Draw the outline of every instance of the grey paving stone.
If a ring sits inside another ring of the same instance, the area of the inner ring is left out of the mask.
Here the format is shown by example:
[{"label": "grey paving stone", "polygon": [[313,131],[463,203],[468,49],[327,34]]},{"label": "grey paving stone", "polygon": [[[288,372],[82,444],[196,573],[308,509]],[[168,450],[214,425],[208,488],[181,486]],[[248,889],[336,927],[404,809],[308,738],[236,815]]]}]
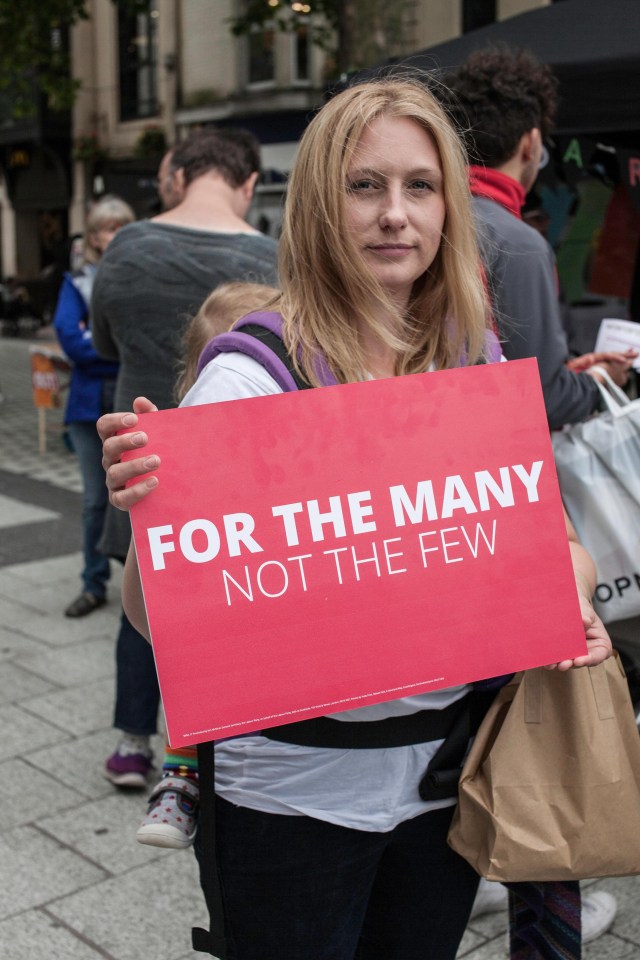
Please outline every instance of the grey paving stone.
[{"label": "grey paving stone", "polygon": [[79,939],[75,934],[64,927],[61,923],[40,910],[34,909],[0,922],[0,955],[8,960],[35,960],[40,957],[50,960],[104,960],[104,954],[98,952],[90,945]]},{"label": "grey paving stone", "polygon": [[[66,742],[29,753],[28,757],[29,763],[46,772],[65,783],[72,784],[74,789],[82,793],[90,800],[113,795],[117,790],[103,775],[105,760],[114,751],[118,737],[118,731],[114,730],[109,723],[104,729],[97,732],[74,738]],[[163,739],[158,736],[151,740],[157,771],[161,767],[163,752]],[[132,792],[142,799],[145,795],[144,791]]]},{"label": "grey paving stone", "polygon": [[42,582],[71,581],[75,578],[82,563],[82,555],[79,551],[69,554],[48,559],[17,564],[3,570],[0,575],[0,592],[3,592],[2,585],[5,578],[25,581],[35,584]]},{"label": "grey paving stone", "polygon": [[45,749],[29,752],[29,763],[57,778],[64,782],[73,782],[74,788],[85,795],[89,800],[112,794],[114,787],[103,776],[104,761],[115,747],[117,733],[109,726],[101,731],[72,739]]},{"label": "grey paving stone", "polygon": [[[175,958],[175,960],[197,960],[203,956],[200,952],[191,951],[186,954],[181,954],[180,957]],[[216,960],[216,958],[213,959]]]},{"label": "grey paving stone", "polygon": [[466,930],[458,950],[457,958],[470,956],[474,956],[473,952],[486,944],[488,938],[478,933],[476,929],[469,926]]},{"label": "grey paving stone", "polygon": [[36,715],[70,733],[79,736],[107,727],[112,719],[114,696],[114,681],[112,677],[84,684],[79,687],[72,687],[32,699],[29,703],[29,709]]},{"label": "grey paving stone", "polygon": [[[203,954],[192,950],[185,954],[183,952],[180,956],[175,958],[175,960],[198,960],[199,957],[202,960]],[[214,960],[218,959],[214,957]]]},{"label": "grey paving stone", "polygon": [[[72,587],[78,583],[79,574],[83,563],[83,556],[81,551],[75,550],[55,556],[15,563],[0,569],[0,595],[5,595],[6,591],[5,582],[11,585],[20,584],[26,581],[36,587],[41,584],[58,584],[64,587],[65,583]],[[110,588],[114,597],[118,594],[122,581],[123,566],[118,562],[114,560],[111,564]]]},{"label": "grey paving stone", "polygon": [[588,944],[583,947],[583,960],[637,960],[640,956],[640,948],[637,943],[632,943],[612,934],[607,934]]},{"label": "grey paving stone", "polygon": [[[73,628],[74,621],[64,617],[64,611],[68,605],[83,589],[81,577],[82,564],[79,559],[72,576],[38,582],[14,577],[10,582],[7,577],[0,585],[0,595],[18,601],[31,614],[49,616],[58,620],[60,625]],[[107,605],[98,609],[88,616],[75,621],[76,626],[89,627],[99,622],[101,632],[115,630],[115,626],[105,626],[110,621],[117,625],[121,612],[120,589],[120,577],[109,583],[107,593]]]},{"label": "grey paving stone", "polygon": [[[599,881],[587,888],[593,890],[601,889],[613,894],[616,898],[618,903],[618,911],[611,932],[616,936],[640,945],[640,876],[638,877],[626,877],[609,879],[605,881]],[[590,954],[590,960],[595,960],[598,954]],[[640,946],[638,946],[638,955],[640,959]],[[618,954],[611,954],[611,956],[618,956]],[[600,938],[597,943],[601,943]]]},{"label": "grey paving stone", "polygon": [[[58,618],[64,616],[64,609],[82,591],[82,583],[80,575],[81,565],[76,568],[74,577],[62,580],[46,581],[39,583],[33,583],[29,581],[18,581],[26,592],[21,596],[21,601],[28,610],[41,615],[49,612],[49,616]],[[69,626],[68,622],[64,625]]]},{"label": "grey paving stone", "polygon": [[[27,712],[19,705],[0,706],[0,728],[3,732],[0,742],[0,761],[13,756],[19,757],[24,755],[27,750],[62,741],[68,739],[68,735],[61,729]],[[64,695],[66,691],[61,691],[54,696]]]},{"label": "grey paving stone", "polygon": [[106,881],[50,904],[49,911],[118,960],[139,960],[146,957],[155,960],[173,960],[189,950],[191,925],[206,923],[206,912],[198,882],[195,858],[188,853],[180,852],[173,856]]},{"label": "grey paving stone", "polygon": [[108,604],[87,617],[74,620],[64,617],[64,609],[81,590],[82,554],[75,553],[47,560],[17,564],[0,570],[0,623],[19,628],[26,633],[44,639],[49,643],[79,642],[88,636],[116,636],[121,613],[120,593],[122,577],[121,565],[114,561],[108,588]]},{"label": "grey paving stone", "polygon": [[[28,669],[13,662],[6,662],[0,671],[0,705],[17,702],[24,699],[46,693],[54,689],[54,686],[41,676]],[[35,662],[41,654],[30,653],[30,658]]]},{"label": "grey paving stone", "polygon": [[19,629],[12,629],[5,626],[0,626],[0,662],[5,663],[24,653],[37,654],[38,651],[47,650],[46,645],[30,637],[25,636]]},{"label": "grey paving stone", "polygon": [[42,834],[32,826],[23,826],[3,833],[0,837],[0,859],[4,878],[10,878],[10,882],[4,881],[0,886],[0,919],[4,919],[30,908],[45,904],[56,898],[64,897],[105,878],[104,871]]},{"label": "grey paving stone", "polygon": [[472,949],[461,952],[465,947],[464,940],[457,955],[456,960],[507,960],[508,954],[506,939],[504,935],[501,935],[492,940],[483,942]]},{"label": "grey paving stone", "polygon": [[[51,510],[55,515],[46,519],[42,517],[34,521],[16,526],[5,526],[0,544],[0,567],[12,566],[17,563],[34,561],[79,551],[82,541],[82,533],[79,518],[81,514],[81,496],[69,489],[60,489],[50,483],[43,477],[35,479],[31,476],[15,476],[0,467],[0,489],[5,497],[11,497],[21,503]],[[0,457],[0,464],[4,462]]]},{"label": "grey paving stone", "polygon": [[[192,851],[170,851],[138,843],[135,838],[135,832],[146,811],[146,792],[115,792],[112,787],[112,793],[105,798],[84,804],[78,808],[39,820],[37,826],[106,869],[111,874],[120,874],[160,858],[180,856],[193,857]],[[170,863],[166,869],[173,869]]]},{"label": "grey paving stone", "polygon": [[2,782],[10,786],[11,795],[15,798],[19,798],[19,802],[6,803],[3,809],[3,824],[10,828],[34,822],[40,818],[74,807],[85,800],[84,795],[70,786],[66,786],[38,769],[35,769],[19,757],[15,757],[0,764],[0,777]]},{"label": "grey paving stone", "polygon": [[95,680],[113,676],[115,656],[115,636],[87,640],[81,644],[55,648],[44,653],[19,655],[16,662],[22,667],[58,685],[74,686],[90,683]]},{"label": "grey paving stone", "polygon": [[19,583],[12,587],[12,591],[10,595],[6,596],[0,596],[0,623],[6,628],[17,629],[26,634],[25,627],[26,620],[34,613],[26,605],[24,601],[32,587],[27,583]]},{"label": "grey paving stone", "polygon": [[0,529],[18,526],[22,524],[38,522],[43,522],[52,519],[56,519],[60,516],[57,512],[38,507],[32,506],[10,497],[0,494]]},{"label": "grey paving stone", "polygon": [[74,619],[64,617],[64,609],[77,593],[77,586],[75,590],[65,591],[63,595],[58,595],[55,608],[45,607],[46,613],[30,607],[26,600],[19,604],[0,597],[0,617],[0,621],[29,638],[37,640],[51,647],[85,643],[86,639],[105,637],[116,638],[121,610],[119,602],[99,609],[87,617]]}]

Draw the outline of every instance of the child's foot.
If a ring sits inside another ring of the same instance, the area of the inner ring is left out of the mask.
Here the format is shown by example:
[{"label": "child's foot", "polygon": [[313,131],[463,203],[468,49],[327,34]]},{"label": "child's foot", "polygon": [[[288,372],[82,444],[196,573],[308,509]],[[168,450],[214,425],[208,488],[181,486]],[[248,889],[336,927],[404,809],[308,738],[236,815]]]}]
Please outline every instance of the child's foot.
[{"label": "child's foot", "polygon": [[195,836],[199,801],[199,788],[194,781],[182,777],[170,776],[162,779],[153,790],[149,798],[149,805],[147,813],[136,833],[138,842],[155,846],[181,849],[191,845]]}]

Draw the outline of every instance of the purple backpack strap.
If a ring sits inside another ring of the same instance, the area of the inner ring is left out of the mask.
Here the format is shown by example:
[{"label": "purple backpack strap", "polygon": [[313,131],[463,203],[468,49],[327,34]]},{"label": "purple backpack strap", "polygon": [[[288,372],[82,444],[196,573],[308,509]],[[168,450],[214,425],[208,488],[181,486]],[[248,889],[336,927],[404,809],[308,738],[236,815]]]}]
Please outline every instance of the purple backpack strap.
[{"label": "purple backpack strap", "polygon": [[277,383],[284,392],[296,391],[297,386],[291,374],[284,363],[269,347],[254,336],[242,332],[242,326],[259,325],[279,337],[282,335],[282,316],[276,312],[254,312],[244,317],[234,325],[232,330],[218,335],[208,342],[198,359],[197,372],[198,377],[209,362],[222,353],[237,352],[247,355],[256,360]]},{"label": "purple backpack strap", "polygon": [[[276,382],[284,392],[294,391],[309,385],[298,377],[298,383],[290,367],[269,345],[250,333],[243,332],[244,326],[260,327],[282,340],[282,317],[278,312],[258,311],[246,315],[234,325],[233,329],[210,340],[201,353],[197,367],[198,377],[207,364],[221,353],[238,352],[246,355],[257,361]],[[337,382],[323,357],[317,359],[316,372],[322,385],[335,385]],[[281,354],[288,359],[283,346]]]},{"label": "purple backpack strap", "polygon": [[485,334],[485,350],[486,362],[491,363],[495,363],[500,362],[503,354],[499,340],[494,330],[488,329]]},{"label": "purple backpack strap", "polygon": [[[481,363],[495,363],[500,362],[503,355],[499,340],[495,332],[488,328],[485,332],[483,356],[476,362]],[[459,366],[463,367],[467,366],[467,355],[465,350],[461,356]]]}]

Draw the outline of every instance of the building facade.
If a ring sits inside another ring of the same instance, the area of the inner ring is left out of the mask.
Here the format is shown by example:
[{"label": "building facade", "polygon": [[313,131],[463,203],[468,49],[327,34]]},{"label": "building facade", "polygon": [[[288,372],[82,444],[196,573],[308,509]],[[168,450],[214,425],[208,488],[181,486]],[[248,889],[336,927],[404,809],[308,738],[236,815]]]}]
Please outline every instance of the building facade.
[{"label": "building facade", "polygon": [[[72,113],[64,116],[49,114],[45,105],[39,105],[35,121],[13,125],[0,101],[0,155],[3,173],[0,188],[1,278],[16,277],[29,282],[35,291],[39,281],[50,278],[52,287],[59,275],[69,237],[82,232],[87,205],[94,196],[113,191],[128,199],[140,217],[152,215],[156,211],[155,172],[164,148],[201,125],[244,126],[256,134],[262,143],[264,172],[251,213],[252,221],[267,232],[277,233],[282,193],[300,135],[314,109],[322,102],[334,65],[330,54],[313,42],[313,27],[319,25],[308,3],[283,0],[264,0],[278,14],[285,8],[294,29],[285,33],[269,22],[243,36],[233,36],[229,20],[243,11],[243,0],[149,0],[145,12],[135,14],[111,0],[86,0],[89,19],[79,22],[64,40],[70,44],[73,74],[82,84]],[[375,33],[370,62],[424,48],[473,28],[547,4],[547,0],[404,0],[401,22],[395,21],[385,50],[384,23]]]}]

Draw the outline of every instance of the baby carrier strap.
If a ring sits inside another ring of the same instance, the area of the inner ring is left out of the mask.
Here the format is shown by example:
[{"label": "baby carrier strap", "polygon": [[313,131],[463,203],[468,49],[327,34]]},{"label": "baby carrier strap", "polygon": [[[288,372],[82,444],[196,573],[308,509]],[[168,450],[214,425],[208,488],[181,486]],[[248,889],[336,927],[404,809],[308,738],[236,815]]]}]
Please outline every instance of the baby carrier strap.
[{"label": "baby carrier strap", "polygon": [[201,867],[201,883],[209,917],[209,930],[199,927],[192,927],[192,946],[195,952],[207,953],[222,960],[227,956],[222,895],[216,867],[215,770],[214,743],[211,741],[198,744],[197,748],[199,773],[200,805],[198,832],[201,836],[197,840],[201,845],[203,861]]},{"label": "baby carrier strap", "polygon": [[502,349],[497,334],[491,329],[487,329],[485,333],[485,341],[484,360],[488,363],[496,363],[501,361],[502,355]]},{"label": "baby carrier strap", "polygon": [[[488,327],[485,331],[483,352],[481,356],[475,363],[479,365],[487,363],[493,363],[500,362],[503,354],[498,337],[494,329]],[[467,355],[465,350],[460,358],[459,366],[467,366]]]},{"label": "baby carrier strap", "polygon": [[236,323],[232,330],[218,335],[208,342],[200,356],[197,367],[198,376],[211,360],[223,353],[239,352],[257,361],[285,392],[309,388],[310,384],[300,376],[293,364],[282,339],[282,316],[276,312],[261,311],[249,314]]}]

